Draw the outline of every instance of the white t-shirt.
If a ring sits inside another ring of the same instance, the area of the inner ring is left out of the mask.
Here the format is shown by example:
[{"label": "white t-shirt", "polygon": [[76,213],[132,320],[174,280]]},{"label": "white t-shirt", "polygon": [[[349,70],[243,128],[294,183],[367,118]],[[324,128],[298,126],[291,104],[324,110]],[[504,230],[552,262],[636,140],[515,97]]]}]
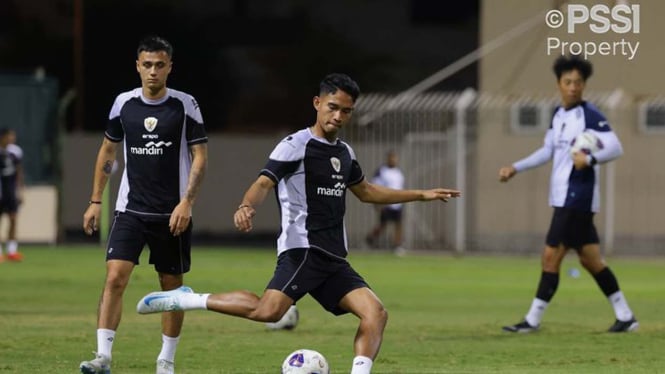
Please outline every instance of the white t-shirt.
[{"label": "white t-shirt", "polygon": [[[390,167],[386,165],[382,165],[376,172],[372,180],[372,183],[383,186],[388,188],[395,189],[399,190],[404,189],[404,175],[398,167]],[[398,210],[402,208],[402,204],[400,203],[388,205],[389,208],[393,209]]]}]

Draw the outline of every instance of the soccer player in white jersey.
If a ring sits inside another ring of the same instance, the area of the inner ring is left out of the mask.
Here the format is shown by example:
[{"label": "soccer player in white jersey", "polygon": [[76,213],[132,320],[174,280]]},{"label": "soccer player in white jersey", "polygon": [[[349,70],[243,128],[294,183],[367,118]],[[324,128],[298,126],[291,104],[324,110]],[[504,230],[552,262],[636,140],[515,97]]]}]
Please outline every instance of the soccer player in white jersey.
[{"label": "soccer player in white jersey", "polygon": [[[608,332],[624,332],[636,330],[639,325],[619,287],[617,279],[601,256],[598,235],[592,218],[599,209],[599,165],[616,159],[623,154],[622,145],[605,118],[595,106],[583,100],[582,96],[586,82],[593,72],[591,63],[577,56],[562,56],[556,59],[553,68],[561,98],[561,106],[556,108],[549,128],[546,133],[543,146],[525,158],[499,170],[499,180],[504,183],[516,174],[541,165],[553,160],[550,182],[549,203],[554,209],[542,256],[542,272],[536,295],[524,320],[514,325],[504,326],[503,331],[526,333],[539,329],[543,315],[558,287],[561,264],[569,249],[576,250],[581,264],[592,276],[614,309],[616,320]],[[596,135],[602,144],[601,149],[592,154],[577,152],[570,156],[571,143],[582,131],[589,131]]]},{"label": "soccer player in white jersey", "polygon": [[[401,247],[402,239],[402,211],[403,205],[400,203],[380,206],[379,213],[379,222],[370,232],[366,238],[367,243],[372,247],[376,247],[378,239],[389,223],[393,224],[392,248],[398,255],[404,251]],[[398,165],[398,156],[396,152],[391,150],[387,154],[385,164],[381,165],[376,172],[372,180],[372,183],[393,189],[403,189],[405,182],[404,175]]]},{"label": "soccer player in white jersey", "polygon": [[[183,286],[183,274],[190,270],[192,211],[207,165],[207,138],[198,104],[192,96],[166,87],[167,76],[171,73],[173,49],[169,42],[159,37],[153,36],[142,39],[137,50],[136,68],[141,80],[141,87],[118,95],[111,109],[105,135],[97,156],[92,190],[89,205],[83,216],[83,227],[88,236],[97,230],[100,216],[102,194],[115,162],[118,145],[122,144],[125,164],[106,250],[106,278],[99,305],[97,327],[97,350],[95,359],[80,363],[81,373],[111,373],[112,346],[121,317],[123,294],[145,244],[150,248],[149,262],[154,265],[162,290],[171,290]],[[174,357],[184,318],[184,312],[173,312],[162,315],[162,348],[157,358],[157,374],[174,374]]]},{"label": "soccer player in white jersey", "polygon": [[379,351],[387,318],[387,313],[378,297],[346,260],[347,254],[346,234],[344,226],[345,200],[347,188],[362,202],[388,204],[413,201],[447,200],[461,195],[458,190],[439,188],[424,190],[396,190],[369,183],[366,179],[351,147],[338,138],[338,132],[351,118],[356,100],[360,91],[355,81],[343,74],[330,74],[321,81],[318,95],[312,101],[317,114],[315,124],[288,136],[275,147],[259,177],[247,190],[234,216],[235,227],[246,233],[252,229],[252,220],[259,206],[273,189],[280,203],[281,230],[277,243],[277,267],[262,296],[246,291],[211,294],[188,293],[181,290],[151,293],[140,300],[136,308],[141,314],[177,310],[204,309],[263,322],[278,321],[292,305],[308,293],[324,308],[335,315],[353,313],[361,320],[354,341],[355,357],[352,364],[351,374],[370,374],[373,362]]}]

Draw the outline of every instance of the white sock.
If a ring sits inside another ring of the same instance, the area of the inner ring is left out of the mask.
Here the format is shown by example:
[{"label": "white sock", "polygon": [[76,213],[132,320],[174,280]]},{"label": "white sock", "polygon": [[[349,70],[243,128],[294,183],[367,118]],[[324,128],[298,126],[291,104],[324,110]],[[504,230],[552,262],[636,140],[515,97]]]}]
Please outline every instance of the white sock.
[{"label": "white sock", "polygon": [[617,291],[609,296],[608,299],[613,307],[615,314],[616,318],[621,321],[628,321],[633,318],[633,314],[631,310],[628,305],[627,301],[621,291]]},{"label": "white sock", "polygon": [[207,300],[210,295],[209,293],[204,294],[190,293],[185,293],[180,298],[180,307],[184,310],[207,309]]},{"label": "white sock", "polygon": [[532,326],[536,327],[540,325],[542,318],[547,307],[549,303],[545,301],[538,298],[534,298],[528,313],[525,318],[526,322],[527,322]]},{"label": "white sock", "polygon": [[107,329],[97,329],[97,354],[105,356],[110,359],[112,355],[112,347],[115,336],[115,331]]},{"label": "white sock", "polygon": [[371,374],[371,369],[373,362],[369,357],[361,356],[356,356],[353,361],[353,365],[352,367],[351,374]]},{"label": "white sock", "polygon": [[162,334],[162,342],[163,342],[161,351],[158,356],[157,361],[163,359],[172,362],[174,362],[175,353],[177,346],[180,337],[170,337]]},{"label": "white sock", "polygon": [[7,253],[11,255],[17,253],[18,249],[18,242],[15,240],[9,240],[7,244]]}]

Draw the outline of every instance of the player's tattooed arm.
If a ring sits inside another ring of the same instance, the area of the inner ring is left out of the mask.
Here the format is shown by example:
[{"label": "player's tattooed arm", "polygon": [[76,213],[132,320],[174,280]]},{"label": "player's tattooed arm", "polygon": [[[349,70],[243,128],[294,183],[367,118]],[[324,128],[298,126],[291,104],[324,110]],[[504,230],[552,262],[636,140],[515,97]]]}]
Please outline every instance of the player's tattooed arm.
[{"label": "player's tattooed arm", "polygon": [[185,195],[186,200],[193,204],[197,196],[207,168],[207,143],[193,145],[190,149],[192,156],[192,164],[189,177],[188,186]]},{"label": "player's tattooed arm", "polygon": [[103,193],[104,188],[110,176],[113,171],[113,167],[116,156],[117,143],[112,142],[105,138],[104,139],[97,155],[96,166],[94,174],[93,187],[90,199],[92,201],[100,201]]},{"label": "player's tattooed arm", "polygon": [[103,171],[105,175],[109,176],[112,172],[113,165],[114,161],[112,160],[106,160],[103,165],[102,170]]}]

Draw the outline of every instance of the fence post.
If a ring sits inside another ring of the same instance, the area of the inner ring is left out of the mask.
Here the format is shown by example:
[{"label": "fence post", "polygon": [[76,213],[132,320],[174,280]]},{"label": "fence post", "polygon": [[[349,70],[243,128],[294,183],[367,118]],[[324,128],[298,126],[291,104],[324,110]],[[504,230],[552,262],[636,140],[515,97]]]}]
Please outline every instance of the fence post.
[{"label": "fence post", "polygon": [[[611,254],[614,252],[615,226],[615,204],[616,188],[615,190],[616,168],[614,162],[610,162],[604,165],[605,179],[605,218],[604,243],[605,254]],[[619,89],[615,89],[607,100],[607,104],[610,109],[609,116],[612,120],[618,118],[618,109],[623,99],[623,92]]]},{"label": "fence post", "polygon": [[456,206],[455,215],[455,251],[459,253],[465,252],[466,248],[466,207],[464,194],[468,191],[466,191],[467,143],[466,135],[467,119],[466,113],[468,108],[473,102],[477,95],[476,91],[471,88],[467,88],[462,93],[455,104],[456,117],[455,121],[456,135],[456,147],[457,151],[456,164],[456,188],[463,192],[463,196],[455,201]]}]

